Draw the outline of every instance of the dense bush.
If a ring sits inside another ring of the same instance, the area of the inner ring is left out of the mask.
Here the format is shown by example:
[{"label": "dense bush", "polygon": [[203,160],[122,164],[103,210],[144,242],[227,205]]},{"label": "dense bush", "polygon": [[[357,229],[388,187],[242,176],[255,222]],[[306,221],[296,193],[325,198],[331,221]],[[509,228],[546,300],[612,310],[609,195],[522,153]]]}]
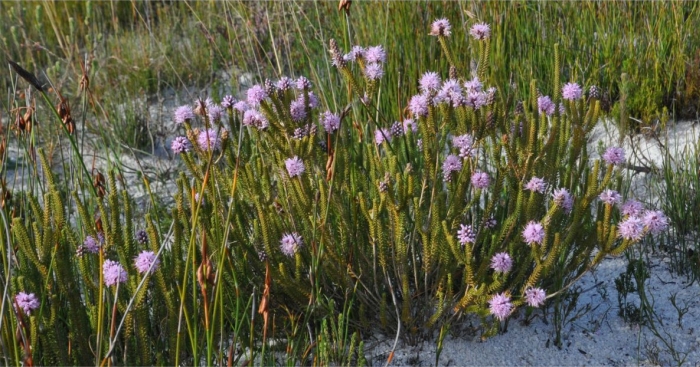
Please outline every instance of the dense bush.
[{"label": "dense bush", "polygon": [[[346,107],[322,106],[308,78],[283,78],[250,87],[243,102],[226,95],[219,103],[209,99],[176,109],[174,118],[182,132],[170,145],[184,163],[170,217],[156,219],[157,212],[136,216],[129,196],[119,189],[113,172],[106,181],[96,176],[93,192],[76,186],[66,195],[48,169],[43,172],[47,184],[40,198],[31,194],[13,199],[21,214],[13,217],[10,232],[17,262],[5,257],[5,269],[12,269],[12,302],[17,305],[10,323],[3,324],[4,345],[15,347],[5,355],[17,361],[31,357],[39,364],[81,364],[113,362],[132,364],[224,363],[263,355],[269,338],[287,336],[287,353],[305,364],[312,353],[331,362],[362,363],[358,332],[377,326],[388,331],[404,330],[408,336],[424,336],[472,313],[482,318],[484,338],[495,333],[500,322],[522,308],[543,306],[608,255],[617,255],[646,235],[663,231],[667,222],[662,212],[646,211],[637,202],[620,203],[620,195],[612,189],[625,158],[623,149],[609,146],[601,160],[589,161],[586,143],[589,133],[598,120],[600,104],[594,93],[586,99],[580,84],[559,82],[559,53],[555,46],[552,87],[531,82],[531,99],[515,105],[505,86],[491,86],[488,74],[490,27],[482,22],[471,26],[471,47],[479,50],[475,70],[456,62],[450,50],[451,23],[441,18],[430,27],[450,65],[450,70],[426,71],[416,83],[419,93],[408,99],[403,117],[380,109],[380,83],[389,57],[382,46],[354,47],[345,54],[330,41],[331,60],[353,96]],[[298,343],[312,342],[318,336],[318,350]],[[343,318],[334,315],[335,304],[342,304]],[[329,337],[343,347],[338,350],[327,345]],[[12,249],[3,238],[6,253]]]}]

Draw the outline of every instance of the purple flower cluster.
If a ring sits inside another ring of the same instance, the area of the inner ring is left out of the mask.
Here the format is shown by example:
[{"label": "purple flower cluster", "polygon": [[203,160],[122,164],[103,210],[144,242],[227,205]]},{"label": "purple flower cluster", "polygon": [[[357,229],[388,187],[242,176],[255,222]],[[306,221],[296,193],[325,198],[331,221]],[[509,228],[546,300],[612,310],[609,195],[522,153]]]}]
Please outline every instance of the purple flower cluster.
[{"label": "purple flower cluster", "polygon": [[413,114],[414,118],[423,117],[428,115],[429,101],[429,97],[423,94],[419,94],[421,95],[416,95],[412,97],[410,101],[408,106],[411,113]]},{"label": "purple flower cluster", "polygon": [[642,219],[644,223],[649,232],[655,235],[663,231],[669,226],[668,219],[662,211],[646,211]]},{"label": "purple flower cluster", "polygon": [[268,95],[264,87],[260,85],[255,85],[247,90],[247,103],[252,106],[257,106],[268,97]]},{"label": "purple flower cluster", "polygon": [[84,241],[82,246],[82,250],[87,252],[90,253],[95,254],[99,252],[99,248],[100,246],[98,242],[95,238],[91,236],[87,236]]},{"label": "purple flower cluster", "polygon": [[322,113],[320,117],[321,123],[324,128],[326,132],[331,133],[339,129],[341,120],[339,116],[330,112],[331,111],[327,111]]},{"label": "purple flower cluster", "polygon": [[621,201],[621,195],[616,191],[608,189],[606,189],[599,195],[599,199],[605,203],[606,204],[612,205],[617,204]]},{"label": "purple flower cluster", "polygon": [[289,257],[294,256],[303,245],[303,241],[301,236],[298,233],[294,232],[292,233],[288,233],[283,236],[280,247],[283,254]]},{"label": "purple flower cluster", "polygon": [[457,235],[460,244],[464,246],[468,243],[475,243],[477,235],[472,226],[470,225],[466,225],[460,224],[460,230],[458,230]]},{"label": "purple flower cluster", "polygon": [[622,165],[625,161],[625,152],[623,148],[617,147],[609,147],[605,152],[602,157],[604,161],[608,164],[617,165]]},{"label": "purple flower cluster", "polygon": [[221,149],[221,140],[215,129],[205,129],[199,133],[197,139],[197,143],[200,149],[204,151],[215,151]]},{"label": "purple flower cluster", "polygon": [[540,288],[528,288],[525,292],[525,297],[526,303],[532,307],[539,307],[544,304],[546,298],[546,294],[544,290]]},{"label": "purple flower cluster", "polygon": [[573,197],[566,188],[555,189],[552,194],[553,200],[559,207],[563,208],[565,212],[570,213],[573,208]]},{"label": "purple flower cluster", "polygon": [[446,18],[441,18],[443,19],[438,19],[434,21],[431,25],[431,30],[429,34],[433,36],[451,36],[451,26],[449,22]]},{"label": "purple flower cluster", "polygon": [[160,261],[156,255],[153,251],[142,251],[134,260],[134,264],[139,273],[144,273],[150,270],[150,273],[153,273],[159,267]]},{"label": "purple flower cluster", "polygon": [[475,24],[471,27],[469,32],[472,37],[477,40],[484,40],[490,38],[490,26],[486,23],[479,23]]},{"label": "purple flower cluster", "polygon": [[454,148],[459,149],[460,153],[459,156],[464,159],[474,156],[476,152],[474,148],[474,141],[473,137],[469,134],[464,134],[462,135],[456,136],[452,138],[452,144]]},{"label": "purple flower cluster", "polygon": [[490,178],[487,173],[481,171],[477,171],[472,174],[471,179],[471,183],[474,188],[479,189],[483,189],[488,187],[490,183]]},{"label": "purple flower cluster", "polygon": [[479,77],[475,77],[471,80],[467,81],[465,81],[463,85],[466,92],[469,93],[475,93],[482,92],[483,88],[483,83],[477,78]]},{"label": "purple flower cluster", "polygon": [[358,58],[362,58],[364,54],[365,50],[362,46],[357,45],[352,47],[351,51],[343,56],[343,60],[347,62],[353,62],[357,60]]},{"label": "purple flower cluster", "polygon": [[305,170],[305,166],[302,160],[296,156],[285,160],[285,165],[289,175],[291,178],[300,176]]},{"label": "purple flower cluster", "polygon": [[545,114],[548,116],[550,116],[554,114],[556,108],[556,104],[554,103],[553,102],[549,96],[540,96],[537,101],[538,105],[538,109],[541,114]]},{"label": "purple flower cluster", "polygon": [[127,279],[127,274],[122,265],[117,262],[110,260],[106,260],[103,264],[103,270],[104,284],[109,287],[110,286],[125,282]]},{"label": "purple flower cluster", "polygon": [[304,104],[303,97],[300,99],[296,99],[290,103],[290,114],[293,121],[297,122],[301,122],[305,120],[307,116],[306,108]]},{"label": "purple flower cluster", "polygon": [[220,121],[224,113],[224,111],[222,107],[216,104],[212,104],[207,107],[207,114],[210,122]]},{"label": "purple flower cluster", "polygon": [[531,191],[537,192],[540,193],[544,193],[544,192],[546,188],[546,182],[541,178],[536,177],[532,177],[530,181],[525,185],[525,189]]},{"label": "purple flower cluster", "polygon": [[278,90],[283,92],[291,89],[292,88],[294,83],[293,80],[288,77],[284,76],[282,76],[276,83],[275,85]]},{"label": "purple flower cluster", "polygon": [[174,138],[171,144],[171,148],[174,154],[181,154],[187,152],[189,152],[192,148],[192,146],[190,142],[186,137],[182,136],[177,136],[179,137]]},{"label": "purple flower cluster", "polygon": [[364,52],[363,55],[364,60],[369,64],[374,63],[384,63],[386,60],[386,53],[382,46],[379,45],[377,46],[368,47]]},{"label": "purple flower cluster", "polygon": [[505,273],[509,272],[512,268],[513,262],[509,254],[505,252],[501,252],[496,254],[492,257],[490,267],[495,271],[499,273]]},{"label": "purple flower cluster", "polygon": [[581,86],[576,83],[571,82],[564,85],[562,89],[562,98],[566,100],[571,100],[571,101],[580,99],[583,95],[583,91]]},{"label": "purple flower cluster", "polygon": [[15,297],[15,301],[18,307],[21,308],[26,315],[31,315],[31,311],[38,309],[40,305],[40,303],[38,299],[34,293],[19,292]]},{"label": "purple flower cluster", "polygon": [[620,209],[621,213],[625,216],[637,216],[641,215],[644,210],[643,204],[635,200],[631,199],[623,204]]},{"label": "purple flower cluster", "polygon": [[462,162],[458,156],[450,154],[446,157],[442,167],[443,174],[445,181],[449,181],[452,172],[456,172],[461,171],[462,167]]},{"label": "purple flower cluster", "polygon": [[193,119],[194,117],[194,113],[191,107],[186,105],[177,108],[174,113],[174,120],[176,124],[180,125]]},{"label": "purple flower cluster", "polygon": [[251,108],[246,101],[239,101],[233,104],[233,109],[241,113],[243,113]]},{"label": "purple flower cluster", "polygon": [[618,235],[622,238],[628,240],[636,241],[642,238],[644,233],[644,224],[642,220],[637,217],[628,217],[618,225]]},{"label": "purple flower cluster", "polygon": [[378,63],[371,63],[366,65],[363,71],[364,74],[367,79],[371,81],[377,80],[381,78],[384,74],[383,68],[382,64]]},{"label": "purple flower cluster", "polygon": [[381,145],[382,143],[386,141],[387,142],[391,141],[391,133],[389,129],[383,128],[379,129],[376,129],[374,139],[375,137],[375,142],[377,145]]},{"label": "purple flower cluster", "polygon": [[510,314],[513,310],[513,306],[510,301],[510,297],[506,294],[501,293],[495,295],[488,301],[490,313],[499,320],[502,321],[506,319]]},{"label": "purple flower cluster", "polygon": [[413,132],[411,133],[416,133],[418,129],[418,127],[416,123],[413,119],[404,119],[403,124],[404,134],[408,134],[409,131]]},{"label": "purple flower cluster", "polygon": [[245,110],[242,123],[244,126],[253,126],[261,130],[266,129],[269,125],[267,118],[263,114],[258,111],[253,109]]},{"label": "purple flower cluster", "polygon": [[232,108],[235,103],[237,102],[235,98],[234,97],[230,95],[225,95],[227,96],[224,96],[221,102],[221,107],[222,107],[226,109]]},{"label": "purple flower cluster", "polygon": [[423,94],[427,94],[431,92],[435,92],[441,88],[441,79],[437,73],[433,72],[427,72],[422,75],[419,81],[419,89]]},{"label": "purple flower cluster", "polygon": [[529,245],[531,245],[535,243],[540,244],[542,243],[545,237],[545,232],[542,224],[537,222],[531,221],[526,226],[522,233],[523,238],[525,242]]},{"label": "purple flower cluster", "polygon": [[310,81],[305,77],[304,76],[300,76],[295,82],[296,89],[300,91],[307,91],[311,89],[312,85]]}]

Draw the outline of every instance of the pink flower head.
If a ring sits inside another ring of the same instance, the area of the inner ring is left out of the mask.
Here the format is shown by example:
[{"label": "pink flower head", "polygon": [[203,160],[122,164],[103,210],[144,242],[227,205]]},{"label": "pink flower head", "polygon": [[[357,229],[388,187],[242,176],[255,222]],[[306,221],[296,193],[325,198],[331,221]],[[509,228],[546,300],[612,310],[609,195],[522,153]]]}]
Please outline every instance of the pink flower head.
[{"label": "pink flower head", "polygon": [[617,147],[609,147],[605,152],[602,157],[604,161],[608,164],[617,165],[622,165],[625,161],[625,152],[623,148]]},{"label": "pink flower head", "polygon": [[637,217],[629,217],[621,222],[618,227],[618,236],[626,240],[630,240],[635,241],[641,239],[644,233],[644,224],[642,220]]},{"label": "pink flower head", "polygon": [[406,119],[403,121],[403,125],[404,133],[407,134],[409,130],[413,132],[414,133],[416,133],[418,129],[418,127],[416,123],[413,119]]},{"label": "pink flower head", "polygon": [[460,224],[461,229],[457,232],[458,239],[461,245],[463,245],[463,246],[468,243],[474,243],[476,240],[477,235],[472,226],[470,225],[466,225]]},{"label": "pink flower head", "polygon": [[383,68],[381,64],[379,63],[370,63],[365,66],[363,72],[365,76],[368,80],[377,80],[381,78],[384,74]]},{"label": "pink flower head", "polygon": [[268,97],[267,93],[264,87],[259,85],[255,85],[248,89],[247,94],[247,101],[249,105],[253,106],[257,106],[264,100]]},{"label": "pink flower head", "polygon": [[357,58],[362,58],[364,53],[364,48],[356,45],[355,47],[354,45],[350,52],[344,55],[343,58],[346,62],[352,62],[356,61]]},{"label": "pink flower head", "polygon": [[221,141],[215,129],[207,129],[200,132],[197,138],[197,142],[200,149],[204,151],[214,151],[220,149],[221,145]]},{"label": "pink flower head", "polygon": [[643,204],[635,200],[632,199],[625,202],[620,209],[622,214],[625,216],[639,216],[643,213],[644,208]]},{"label": "pink flower head", "polygon": [[562,91],[562,98],[566,100],[577,100],[581,98],[583,94],[582,88],[577,83],[568,83],[563,86]]},{"label": "pink flower head", "polygon": [[368,64],[375,63],[384,63],[386,60],[386,53],[381,45],[370,47],[365,50],[363,57]]},{"label": "pink flower head", "polygon": [[219,121],[220,121],[224,113],[224,111],[222,107],[216,104],[212,104],[207,107],[207,114],[210,122]]},{"label": "pink flower head", "polygon": [[462,161],[456,156],[451,154],[446,157],[442,167],[443,173],[444,175],[449,176],[450,172],[460,171],[462,168]]},{"label": "pink flower head", "polygon": [[467,92],[468,93],[475,93],[482,92],[483,88],[483,84],[482,83],[478,78],[479,77],[475,77],[471,80],[467,81],[463,84],[464,88]]},{"label": "pink flower head", "polygon": [[449,22],[446,18],[441,18],[443,19],[438,19],[434,21],[431,25],[431,30],[429,34],[433,36],[451,36],[451,26]]},{"label": "pink flower head", "polygon": [[452,137],[452,144],[454,148],[460,149],[467,148],[471,149],[474,142],[473,138],[469,133],[461,135]]},{"label": "pink flower head", "polygon": [[297,156],[285,160],[285,165],[287,170],[290,177],[296,177],[301,175],[305,171],[305,167],[303,161]]},{"label": "pink flower head", "polygon": [[[464,100],[465,105],[474,109],[477,110],[481,107],[487,104],[487,94],[483,92],[469,92]],[[456,108],[458,106],[453,100],[453,104]]]},{"label": "pink flower head", "polygon": [[192,149],[192,145],[191,144],[187,138],[183,136],[179,136],[175,138],[174,138],[171,144],[171,148],[174,154],[181,154],[187,152],[188,152]]},{"label": "pink flower head", "polygon": [[509,254],[505,252],[501,252],[496,254],[492,257],[490,267],[497,272],[501,273],[505,273],[509,272],[512,268],[513,262]]},{"label": "pink flower head", "polygon": [[281,91],[286,91],[292,88],[294,83],[294,81],[288,77],[284,76],[283,76],[277,81],[276,86],[276,88]]},{"label": "pink flower head", "polygon": [[91,236],[87,236],[83,243],[82,248],[83,250],[93,254],[95,254],[99,252],[99,246],[100,246],[95,238]]},{"label": "pink flower head", "polygon": [[245,111],[243,118],[242,124],[245,126],[253,126],[259,129],[264,129],[268,127],[269,123],[267,119],[263,114],[258,111],[253,109],[248,109],[250,110]]},{"label": "pink flower head", "polygon": [[534,243],[541,244],[545,237],[545,232],[542,224],[537,222],[531,221],[526,226],[522,233],[524,241],[530,245]]},{"label": "pink flower head", "polygon": [[300,76],[295,82],[296,89],[302,91],[306,90],[310,90],[312,85],[310,81],[305,77],[304,76]]},{"label": "pink flower head", "polygon": [[471,178],[471,182],[475,189],[483,189],[489,186],[490,182],[490,178],[487,173],[479,171],[477,171],[472,174]]},{"label": "pink flower head", "polygon": [[159,267],[160,261],[156,256],[156,254],[152,251],[143,251],[134,259],[134,264],[137,269],[139,273],[144,273],[150,270],[151,274]]},{"label": "pink flower head", "polygon": [[571,212],[573,206],[573,197],[566,188],[562,188],[555,190],[552,194],[554,202],[560,207],[564,209],[566,213]]},{"label": "pink flower head", "polygon": [[508,295],[501,293],[495,295],[488,301],[490,313],[495,316],[498,320],[502,321],[506,319],[510,314],[513,310],[513,306]]},{"label": "pink flower head", "polygon": [[40,305],[40,303],[38,299],[34,293],[30,293],[28,294],[24,292],[20,292],[15,296],[15,300],[18,307],[21,308],[26,315],[30,315],[32,311],[38,309]]},{"label": "pink flower head", "polygon": [[643,222],[646,227],[648,231],[655,235],[663,231],[669,226],[668,219],[662,211],[652,211],[650,210],[645,212],[643,218]]},{"label": "pink flower head", "polygon": [[283,236],[280,247],[283,254],[291,258],[303,245],[303,241],[301,236],[298,233],[294,232],[292,233],[288,233]]},{"label": "pink flower head", "polygon": [[179,125],[185,122],[192,120],[194,117],[194,113],[191,107],[187,105],[184,105],[177,108],[174,113],[174,119],[175,123]]},{"label": "pink flower head", "polygon": [[387,129],[384,128],[380,129],[376,129],[375,132],[375,142],[377,145],[381,145],[382,143],[386,141],[387,142],[391,141],[391,132]]},{"label": "pink flower head", "polygon": [[540,113],[543,113],[549,116],[553,115],[555,111],[556,105],[554,104],[549,96],[540,96],[537,101],[538,105],[538,109]]},{"label": "pink flower head", "polygon": [[479,40],[484,40],[490,38],[490,26],[486,23],[477,23],[472,26],[469,32],[472,35],[474,39]]},{"label": "pink flower head", "polygon": [[532,177],[530,181],[525,185],[525,189],[528,190],[540,193],[544,193],[544,192],[546,188],[546,182],[541,178],[536,177]]},{"label": "pink flower head", "polygon": [[237,102],[235,98],[234,97],[230,95],[225,95],[227,96],[224,96],[221,103],[221,107],[222,107],[226,109],[232,108],[235,103]]},{"label": "pink flower head", "polygon": [[290,102],[290,113],[292,120],[296,122],[300,122],[306,119],[307,114],[303,99],[298,99]]},{"label": "pink flower head", "polygon": [[527,304],[533,307],[538,307],[544,304],[545,298],[546,298],[546,294],[544,290],[540,288],[528,288],[525,292],[525,297]]},{"label": "pink flower head", "polygon": [[618,192],[613,190],[607,189],[602,192],[599,196],[600,200],[607,204],[608,204],[612,205],[617,204],[621,201],[621,197],[619,193]]},{"label": "pink flower head", "polygon": [[429,101],[427,96],[423,94],[419,95],[416,95],[412,97],[409,103],[409,109],[415,118],[423,116],[427,116],[428,114]]},{"label": "pink flower head", "polygon": [[326,131],[326,132],[331,133],[339,129],[341,120],[339,116],[330,112],[331,111],[327,111],[322,113],[320,119],[321,119],[321,123]]},{"label": "pink flower head", "polygon": [[103,272],[104,282],[106,286],[110,286],[125,282],[127,279],[127,274],[123,267],[117,262],[110,260],[106,260],[103,264]]},{"label": "pink flower head", "polygon": [[247,111],[251,108],[249,104],[245,101],[239,101],[233,104],[233,109],[239,112],[243,113]]},{"label": "pink flower head", "polygon": [[437,73],[433,72],[427,72],[422,75],[419,81],[419,89],[422,93],[426,94],[430,92],[439,90],[441,86],[441,79]]}]

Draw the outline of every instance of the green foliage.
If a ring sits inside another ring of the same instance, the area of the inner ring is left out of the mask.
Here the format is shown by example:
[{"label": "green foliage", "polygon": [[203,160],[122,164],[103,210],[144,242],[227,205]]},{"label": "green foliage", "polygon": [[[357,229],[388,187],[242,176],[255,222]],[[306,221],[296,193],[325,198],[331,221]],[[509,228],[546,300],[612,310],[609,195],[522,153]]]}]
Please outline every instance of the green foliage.
[{"label": "green foliage", "polygon": [[[442,340],[451,323],[470,313],[483,320],[482,337],[494,336],[501,324],[488,305],[496,295],[509,296],[513,312],[528,307],[525,292],[539,287],[559,302],[574,282],[608,255],[619,255],[638,240],[620,238],[617,226],[625,218],[597,198],[619,178],[619,167],[588,159],[587,138],[602,112],[599,98],[562,100],[561,81],[597,80],[589,76],[574,76],[578,57],[561,53],[579,40],[566,38],[545,61],[529,50],[538,71],[515,63],[503,50],[522,48],[541,34],[527,27],[514,41],[502,36],[525,20],[510,18],[505,4],[475,5],[480,15],[494,20],[491,40],[473,41],[461,26],[449,37],[429,38],[424,28],[397,26],[422,11],[439,12],[431,4],[390,3],[375,10],[360,5],[352,10],[367,21],[350,26],[348,18],[320,17],[319,8],[328,9],[327,3],[306,3],[298,8],[282,3],[273,6],[293,10],[286,21],[265,12],[266,27],[297,30],[299,36],[329,28],[345,39],[329,43],[330,56],[326,56],[325,36],[305,39],[303,56],[280,61],[277,45],[294,55],[290,41],[274,39],[272,29],[250,29],[249,44],[242,44],[226,16],[238,11],[246,19],[263,13],[259,5],[208,2],[187,9],[194,15],[211,14],[202,31],[207,42],[198,42],[189,60],[193,75],[220,69],[224,46],[253,57],[259,70],[294,73],[309,62],[314,88],[278,89],[270,82],[262,85],[268,95],[254,109],[262,116],[253,121],[243,112],[228,107],[223,120],[210,121],[203,101],[197,101],[197,116],[177,129],[193,147],[179,155],[184,167],[177,177],[173,208],[152,207],[141,213],[117,179],[121,173],[110,169],[105,183],[88,170],[72,135],[73,157],[63,162],[64,177],[55,178],[48,158],[40,153],[41,175],[35,164],[32,174],[46,184],[16,197],[13,206],[3,206],[11,239],[2,238],[3,249],[14,249],[16,254],[3,259],[12,294],[34,292],[42,305],[30,315],[12,311],[12,299],[3,299],[9,322],[2,325],[3,344],[15,348],[9,359],[20,365],[30,346],[35,364],[197,364],[274,363],[275,345],[286,336],[287,364],[364,364],[362,333],[372,326],[418,338],[439,330]],[[123,47],[116,37],[133,24],[104,16],[109,3],[89,3],[65,8],[84,15],[86,27],[109,26],[111,47],[119,51],[115,59],[135,66],[136,80],[121,80],[131,88],[148,93],[177,78],[176,74],[154,82],[159,63],[134,51],[163,52],[173,58],[188,47],[173,41],[170,50],[153,39],[172,40],[166,31],[188,4],[119,3],[111,12],[115,14],[155,12],[147,34],[134,25],[131,47]],[[478,88],[478,104],[462,91],[456,104],[432,91],[424,114],[410,102],[419,75],[433,69],[445,80],[452,78],[461,89],[473,71],[485,86],[498,86],[495,91]],[[368,78],[368,60],[344,61],[340,58],[358,40],[386,44],[389,54],[383,78]],[[55,26],[53,36],[68,56],[76,50],[64,34],[74,38],[93,36],[77,21]],[[146,249],[158,255],[160,266],[151,274],[138,273],[133,258]],[[104,261],[118,261],[126,270],[126,280],[118,285],[105,285]],[[567,4],[518,5],[525,14],[573,12]],[[130,145],[142,144],[134,121],[119,125],[121,140]],[[557,110],[548,115],[538,108],[538,91],[548,85]],[[510,271],[498,272],[490,266],[494,254],[508,253],[514,264]],[[522,233],[529,223],[540,223],[544,232],[541,240],[526,242]],[[326,109],[338,115],[341,122],[337,131],[318,123]],[[34,17],[59,18],[55,3],[34,7]],[[92,74],[104,82],[121,68],[109,64]],[[477,172],[487,173],[491,184],[478,189],[470,179]],[[573,205],[551,198],[556,189],[566,189],[573,197]],[[300,17],[315,10],[321,28],[301,24]],[[372,22],[395,26],[380,40]],[[101,242],[97,253],[85,252],[88,235]],[[192,23],[188,17],[171,32],[186,34]],[[144,228],[149,241],[140,244],[133,238],[136,229]],[[541,191],[527,187],[535,176],[547,184]],[[208,31],[225,18],[227,26],[215,37]],[[304,163],[303,173],[289,168],[292,157]],[[470,141],[467,151],[455,146],[455,136]],[[445,170],[448,156],[459,161],[459,169]],[[112,119],[122,117],[116,103],[107,108]],[[200,143],[206,131],[218,137],[207,145]],[[15,27],[12,52],[22,51]],[[475,239],[462,239],[466,226],[473,230]],[[620,120],[624,122],[628,111],[623,97]],[[416,62],[407,63],[400,54],[416,55]],[[406,18],[387,21],[394,10]],[[520,73],[510,89],[511,71]],[[291,112],[301,104],[303,118]],[[20,3],[12,12],[27,11]],[[407,51],[397,52],[405,39]],[[29,335],[25,342],[15,331]]]}]

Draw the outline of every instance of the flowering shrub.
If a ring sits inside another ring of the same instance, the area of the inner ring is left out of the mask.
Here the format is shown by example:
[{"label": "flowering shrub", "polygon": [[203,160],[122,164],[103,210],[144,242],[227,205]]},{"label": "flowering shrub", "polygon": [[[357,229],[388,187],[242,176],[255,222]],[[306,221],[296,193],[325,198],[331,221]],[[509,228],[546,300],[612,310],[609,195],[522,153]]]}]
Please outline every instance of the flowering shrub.
[{"label": "flowering shrub", "polygon": [[[586,138],[598,119],[599,101],[582,99],[582,87],[573,81],[559,86],[558,70],[553,70],[556,89],[551,96],[538,96],[536,82],[532,82],[531,99],[514,109],[504,91],[490,86],[487,77],[490,26],[475,23],[469,32],[480,53],[474,78],[451,57],[448,40],[453,31],[447,18],[438,20],[430,26],[452,68],[426,72],[416,80],[403,117],[379,108],[379,89],[389,54],[382,46],[356,46],[344,54],[332,39],[328,45],[332,62],[351,92],[346,109],[323,105],[308,78],[269,80],[248,89],[242,102],[226,95],[219,104],[209,98],[175,109],[173,118],[180,130],[169,146],[186,167],[177,181],[171,230],[165,235],[148,214],[136,235],[128,196],[120,196],[113,172],[108,179],[107,195],[97,196],[91,217],[82,196],[73,195],[82,223],[91,223],[79,231],[66,224],[61,197],[49,172],[45,208],[31,202],[31,222],[15,217],[12,228],[21,261],[24,291],[39,291],[46,284],[68,295],[62,298],[46,293],[43,306],[53,314],[64,308],[71,328],[97,329],[99,357],[106,358],[123,341],[124,348],[137,351],[125,364],[151,364],[154,355],[170,364],[198,361],[199,340],[226,340],[247,326],[249,332],[273,330],[267,315],[283,308],[292,321],[297,313],[322,314],[321,298],[341,300],[353,289],[356,305],[349,311],[365,328],[375,321],[384,328],[422,332],[476,313],[485,322],[485,336],[521,308],[542,307],[609,255],[618,255],[646,235],[656,235],[667,227],[667,217],[631,201],[619,208],[621,196],[610,187],[626,156],[621,148],[610,147],[599,161],[588,160]],[[57,347],[58,331],[42,334],[38,349],[46,354],[45,364],[88,364],[94,356],[86,336],[78,335],[70,358]],[[243,322],[245,313],[229,318],[229,312],[251,306],[242,298],[248,295],[257,305],[262,322]],[[20,308],[35,318],[38,301],[23,294],[16,296]],[[123,313],[124,335],[114,335],[116,315],[108,329],[104,318]],[[61,330],[47,310],[45,330]],[[134,334],[144,341],[153,335],[152,344],[135,342]],[[185,341],[191,344],[188,353],[178,353]],[[182,322],[188,324],[188,336],[179,333]],[[72,270],[81,276],[79,283],[72,279]]]}]

